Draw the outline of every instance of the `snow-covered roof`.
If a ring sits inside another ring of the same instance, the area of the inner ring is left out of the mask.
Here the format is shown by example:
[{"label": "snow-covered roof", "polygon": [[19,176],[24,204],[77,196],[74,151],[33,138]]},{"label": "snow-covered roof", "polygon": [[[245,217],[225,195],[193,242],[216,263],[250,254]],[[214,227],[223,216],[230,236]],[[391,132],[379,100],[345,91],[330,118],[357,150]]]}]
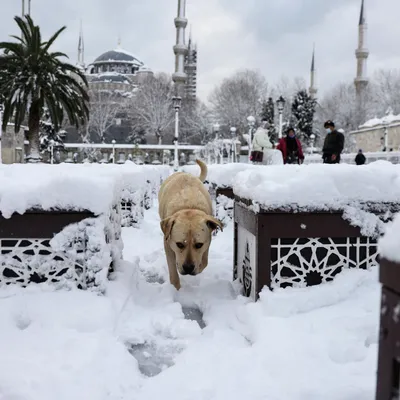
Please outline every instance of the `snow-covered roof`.
[{"label": "snow-covered roof", "polygon": [[104,53],[97,58],[96,59],[93,64],[110,63],[120,63],[136,65],[141,66],[145,64],[137,57],[129,52],[125,50],[120,48],[116,48],[116,49],[108,51]]},{"label": "snow-covered roof", "polygon": [[120,83],[131,84],[131,81],[124,75],[119,73],[113,72],[106,72],[104,73],[98,74],[94,76],[91,78],[91,82],[101,82]]},{"label": "snow-covered roof", "polygon": [[371,128],[376,126],[389,125],[395,123],[400,123],[400,115],[393,115],[393,113],[388,113],[390,114],[386,115],[382,118],[378,118],[376,117],[369,120],[362,125],[358,127],[362,129],[367,128]]},{"label": "snow-covered roof", "polygon": [[262,166],[245,170],[237,174],[234,180],[233,189],[237,196],[250,200],[264,208],[270,209],[279,208],[289,208],[311,210],[342,210],[349,205],[355,205],[370,202],[376,203],[391,202],[400,202],[400,165],[395,165],[386,161],[378,161],[361,167],[347,164],[331,165],[312,164],[308,165]]},{"label": "snow-covered roof", "polygon": [[139,166],[133,163],[121,165],[81,164],[62,164],[58,165],[40,164],[35,165],[17,164],[8,165],[0,164],[0,212],[6,219],[16,212],[22,214],[33,207],[45,210],[88,210],[96,214],[106,213],[115,202],[120,202],[124,190],[136,190],[142,188],[147,179],[157,183],[169,174],[169,167]]},{"label": "snow-covered roof", "polygon": [[380,256],[388,260],[393,262],[400,263],[400,213],[395,217],[394,221],[386,225],[385,233],[383,237],[380,239],[378,244]]}]

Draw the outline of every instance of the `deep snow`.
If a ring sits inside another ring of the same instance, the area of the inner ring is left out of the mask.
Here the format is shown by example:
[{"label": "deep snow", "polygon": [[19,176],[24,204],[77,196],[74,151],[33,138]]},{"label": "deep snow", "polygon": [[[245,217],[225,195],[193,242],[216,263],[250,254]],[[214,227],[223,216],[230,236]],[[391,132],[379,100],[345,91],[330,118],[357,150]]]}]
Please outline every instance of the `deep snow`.
[{"label": "deep snow", "polygon": [[[310,288],[263,291],[260,302],[253,303],[238,295],[231,281],[233,230],[231,225],[215,237],[212,244],[209,266],[202,276],[182,278],[183,289],[178,293],[169,284],[157,214],[156,207],[147,212],[140,229],[123,228],[125,266],[114,281],[109,282],[106,297],[83,291],[57,291],[42,285],[21,289],[10,287],[0,289],[0,400],[7,400],[157,400],[262,400],[373,400],[375,391],[380,293],[376,269],[369,271],[346,270],[332,283]],[[187,315],[199,320],[202,312],[206,327],[202,330],[196,320],[185,319],[182,307]]]}]

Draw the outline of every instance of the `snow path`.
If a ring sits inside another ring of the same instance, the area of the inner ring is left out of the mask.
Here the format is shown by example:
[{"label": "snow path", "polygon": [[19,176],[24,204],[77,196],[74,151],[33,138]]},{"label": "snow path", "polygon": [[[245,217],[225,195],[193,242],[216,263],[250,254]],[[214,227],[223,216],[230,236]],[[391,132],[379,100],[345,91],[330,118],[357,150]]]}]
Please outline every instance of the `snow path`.
[{"label": "snow path", "polygon": [[0,400],[155,400],[244,400],[374,400],[380,296],[377,271],[348,271],[339,275],[333,283],[305,289],[264,291],[260,301],[255,304],[238,295],[231,282],[233,234],[232,225],[213,238],[209,266],[201,276],[182,278],[182,290],[178,293],[168,283],[168,275],[157,214],[155,207],[146,213],[141,229],[126,228],[123,233],[125,266],[109,284],[106,297],[83,291],[57,292],[46,286],[32,286],[25,290],[14,287],[0,288]]}]

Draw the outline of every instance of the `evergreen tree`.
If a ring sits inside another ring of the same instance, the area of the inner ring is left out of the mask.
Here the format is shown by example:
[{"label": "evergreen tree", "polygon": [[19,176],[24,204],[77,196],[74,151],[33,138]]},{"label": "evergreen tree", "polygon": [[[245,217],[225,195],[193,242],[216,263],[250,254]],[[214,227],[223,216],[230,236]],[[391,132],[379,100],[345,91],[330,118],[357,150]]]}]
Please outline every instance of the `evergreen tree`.
[{"label": "evergreen tree", "polygon": [[51,152],[55,153],[57,151],[65,151],[64,143],[62,137],[66,132],[62,130],[57,131],[51,121],[51,117],[49,111],[45,108],[43,117],[39,124],[40,128],[39,134],[40,142],[40,153],[49,153],[51,157]]},{"label": "evergreen tree", "polygon": [[269,96],[268,101],[264,101],[262,105],[262,110],[260,116],[262,121],[267,121],[271,127],[269,128],[271,140],[276,141],[277,137],[277,133],[275,125],[275,105],[273,99]]},{"label": "evergreen tree", "polygon": [[309,95],[306,90],[300,90],[296,95],[293,100],[292,107],[292,114],[295,120],[297,130],[301,133],[300,134],[308,139],[313,132],[313,123],[316,105],[316,100]]}]

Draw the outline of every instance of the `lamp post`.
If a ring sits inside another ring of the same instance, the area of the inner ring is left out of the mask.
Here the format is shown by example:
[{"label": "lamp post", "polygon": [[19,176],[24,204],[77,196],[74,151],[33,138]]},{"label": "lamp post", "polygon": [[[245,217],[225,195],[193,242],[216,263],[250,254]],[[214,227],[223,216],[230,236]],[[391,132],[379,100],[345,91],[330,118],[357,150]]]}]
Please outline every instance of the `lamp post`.
[{"label": "lamp post", "polygon": [[388,131],[388,127],[389,126],[385,125],[384,130],[384,151],[388,152],[389,142]]},{"label": "lamp post", "polygon": [[251,153],[252,149],[253,131],[255,124],[256,120],[253,116],[249,116],[247,119],[247,120],[249,127],[249,131],[248,152],[248,156],[250,162]]},{"label": "lamp post", "polygon": [[175,173],[178,170],[179,166],[178,144],[179,140],[179,113],[181,105],[182,99],[180,96],[174,96],[172,100],[173,100],[173,106],[175,110],[175,127],[174,148],[174,169]]},{"label": "lamp post", "polygon": [[236,152],[236,131],[237,131],[236,127],[232,127],[230,128],[232,140],[232,152],[231,150],[232,156],[232,162],[236,162],[237,155]]},{"label": "lamp post", "polygon": [[315,141],[316,138],[315,134],[311,134],[310,137],[310,149],[309,149],[311,156],[314,152],[315,148],[314,149]]},{"label": "lamp post", "polygon": [[223,156],[221,153],[218,142],[219,139],[220,125],[219,123],[215,123],[213,127],[215,135],[215,145],[217,148],[218,153],[216,156],[216,163],[218,163],[218,155],[220,155],[220,162],[222,165],[223,161]]},{"label": "lamp post", "polygon": [[113,139],[111,143],[112,143],[112,150],[113,160],[113,164],[115,164],[115,147],[116,141]]},{"label": "lamp post", "polygon": [[283,121],[283,112],[286,100],[282,97],[284,96],[280,96],[278,100],[276,101],[279,114],[279,139],[283,138],[282,137]]}]

